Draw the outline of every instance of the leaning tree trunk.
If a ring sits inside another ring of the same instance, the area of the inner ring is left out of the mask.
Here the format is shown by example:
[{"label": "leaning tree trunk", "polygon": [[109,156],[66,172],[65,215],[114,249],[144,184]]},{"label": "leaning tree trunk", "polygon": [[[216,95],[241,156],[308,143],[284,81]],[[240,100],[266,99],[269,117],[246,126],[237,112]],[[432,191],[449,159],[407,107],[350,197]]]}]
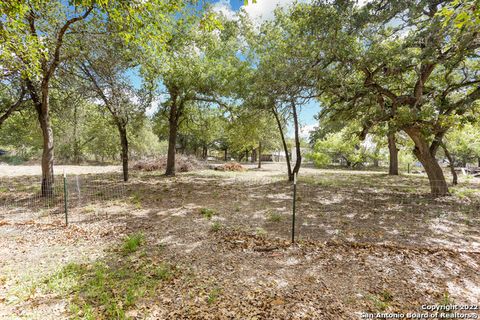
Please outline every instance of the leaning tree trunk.
[{"label": "leaning tree trunk", "polygon": [[295,139],[296,157],[296,162],[292,172],[288,179],[293,182],[295,174],[297,174],[297,176],[300,169],[302,158],[301,154],[300,143],[299,128],[297,111],[295,103],[292,103],[292,107],[294,124]]},{"label": "leaning tree trunk", "polygon": [[129,147],[127,135],[127,130],[124,125],[120,124],[118,124],[118,128],[120,136],[121,146],[122,152],[121,157],[122,161],[123,175],[124,182],[128,182],[129,178]]},{"label": "leaning tree trunk", "polygon": [[453,185],[457,185],[458,183],[458,176],[455,170],[454,162],[452,157],[445,144],[446,143],[442,143],[441,145],[447,158],[449,162],[449,166],[451,171],[452,177],[452,183]]},{"label": "leaning tree trunk", "polygon": [[174,99],[170,107],[169,120],[169,136],[167,156],[167,162],[165,176],[174,176],[176,173],[175,161],[176,151],[176,144],[178,125],[178,118],[179,118],[177,105]]},{"label": "leaning tree trunk", "polygon": [[431,190],[431,194],[437,196],[445,196],[449,194],[448,186],[442,169],[438,163],[435,157],[432,153],[426,140],[422,135],[418,128],[406,128],[405,131],[415,143],[415,147],[413,153],[422,164],[427,174],[429,181]]},{"label": "leaning tree trunk", "polygon": [[395,134],[394,132],[389,132],[387,136],[388,138],[389,159],[389,175],[397,175],[399,174],[398,167],[398,151],[399,151],[396,145],[396,141]]},{"label": "leaning tree trunk", "polygon": [[287,171],[289,179],[293,176],[291,166],[289,152],[282,126],[279,116],[274,106],[272,109],[273,114],[274,114],[279,131],[281,138],[285,154],[287,166]]}]

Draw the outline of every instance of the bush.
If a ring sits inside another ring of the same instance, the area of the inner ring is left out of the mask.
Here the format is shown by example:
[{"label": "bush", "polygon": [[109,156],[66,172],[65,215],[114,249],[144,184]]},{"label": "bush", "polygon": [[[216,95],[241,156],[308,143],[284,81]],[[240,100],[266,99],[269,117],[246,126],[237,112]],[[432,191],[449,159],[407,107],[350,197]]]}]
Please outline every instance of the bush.
[{"label": "bush", "polygon": [[315,167],[322,168],[320,167],[325,167],[331,164],[332,160],[331,157],[324,153],[320,153],[316,152],[315,153],[311,153],[306,156],[307,159],[312,161],[313,162]]}]

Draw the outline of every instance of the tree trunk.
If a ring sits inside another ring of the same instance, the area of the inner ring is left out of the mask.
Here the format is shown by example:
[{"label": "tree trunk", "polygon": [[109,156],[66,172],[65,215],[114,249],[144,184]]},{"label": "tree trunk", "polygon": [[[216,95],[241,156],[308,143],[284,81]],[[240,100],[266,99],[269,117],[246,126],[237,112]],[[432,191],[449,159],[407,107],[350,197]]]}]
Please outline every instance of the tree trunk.
[{"label": "tree trunk", "polygon": [[118,128],[120,136],[121,146],[122,152],[121,157],[122,161],[123,175],[124,182],[128,182],[129,178],[129,148],[127,134],[127,129],[122,124],[118,124]]},{"label": "tree trunk", "polygon": [[396,145],[396,141],[395,134],[394,132],[389,132],[387,136],[388,138],[389,159],[389,175],[397,175],[399,174],[398,165],[398,151],[399,151]]},{"label": "tree trunk", "polygon": [[203,146],[202,154],[202,158],[205,160],[207,160],[208,154],[208,148],[205,146]]},{"label": "tree trunk", "polygon": [[227,162],[228,160],[228,148],[225,148],[224,151],[224,161]]},{"label": "tree trunk", "polygon": [[422,164],[427,174],[430,184],[431,190],[431,194],[435,196],[444,196],[449,195],[448,186],[442,170],[435,157],[431,152],[426,139],[422,135],[418,128],[406,128],[405,131],[410,137],[414,141],[415,145],[413,152],[417,158]]},{"label": "tree trunk", "polygon": [[174,176],[176,173],[175,161],[176,151],[176,145],[178,125],[178,114],[176,98],[172,98],[172,103],[170,107],[169,118],[169,141],[167,155],[167,162],[165,176]]},{"label": "tree trunk", "polygon": [[246,162],[248,162],[248,158],[249,154],[248,150],[246,150],[245,153]]},{"label": "tree trunk", "polygon": [[457,185],[458,183],[458,178],[457,173],[456,173],[453,159],[444,142],[441,145],[447,158],[449,162],[449,166],[451,171],[452,177],[452,183],[453,185]]},{"label": "tree trunk", "polygon": [[80,150],[78,138],[78,109],[77,104],[74,104],[74,120],[73,135],[74,141],[73,145],[74,161],[75,164],[79,164],[80,160]]},{"label": "tree trunk", "polygon": [[257,161],[257,150],[255,149],[252,150],[252,155],[251,162],[254,163]]},{"label": "tree trunk", "polygon": [[282,126],[280,119],[276,110],[274,105],[274,107],[272,107],[272,111],[275,117],[276,121],[280,134],[285,154],[287,165],[287,173],[290,181],[290,177],[293,176],[292,173],[290,159],[289,152]]},{"label": "tree trunk", "polygon": [[38,118],[42,132],[43,144],[43,149],[41,165],[42,169],[42,178],[41,193],[43,197],[53,196],[54,170],[53,171],[54,157],[54,150],[53,133],[48,112],[44,112],[45,107],[43,106],[37,109],[38,113]]},{"label": "tree trunk", "polygon": [[480,169],[480,158],[479,156],[477,160],[478,162],[478,166]]},{"label": "tree trunk", "polygon": [[297,111],[295,103],[292,102],[292,106],[294,125],[295,137],[296,157],[296,162],[291,175],[289,178],[290,182],[294,180],[294,175],[298,173],[300,169],[302,158],[301,156],[300,143],[299,128]]},{"label": "tree trunk", "polygon": [[261,168],[262,164],[262,158],[261,160],[262,154],[262,146],[261,142],[259,142],[258,153],[258,168]]}]

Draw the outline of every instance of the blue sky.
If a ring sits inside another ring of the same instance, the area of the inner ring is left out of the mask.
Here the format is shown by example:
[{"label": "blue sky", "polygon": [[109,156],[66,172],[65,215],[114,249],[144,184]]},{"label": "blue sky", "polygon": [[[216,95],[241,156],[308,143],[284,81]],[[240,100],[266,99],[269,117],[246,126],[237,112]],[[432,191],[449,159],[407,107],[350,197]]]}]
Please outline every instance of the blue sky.
[{"label": "blue sky", "polygon": [[[250,4],[245,7],[243,0],[206,0],[214,5],[216,9],[226,14],[233,13],[243,7],[252,18],[257,20],[260,22],[273,17],[273,11],[276,6],[285,6],[291,4],[295,0],[260,0],[255,4]],[[300,107],[299,117],[301,126],[301,135],[306,138],[308,138],[308,133],[317,125],[317,121],[313,118],[321,110],[318,102],[314,100]],[[131,76],[134,82],[135,86],[140,86],[141,81],[138,75],[132,73]],[[290,124],[288,131],[288,136],[293,137],[293,126]],[[302,1],[309,1],[307,0],[299,0]]]}]

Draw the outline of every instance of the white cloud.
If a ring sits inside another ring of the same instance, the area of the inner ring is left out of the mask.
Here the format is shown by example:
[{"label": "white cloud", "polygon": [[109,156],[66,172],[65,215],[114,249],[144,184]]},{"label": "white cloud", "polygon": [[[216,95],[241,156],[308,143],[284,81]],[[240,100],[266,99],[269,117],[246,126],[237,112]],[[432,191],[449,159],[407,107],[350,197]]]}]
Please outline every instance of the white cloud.
[{"label": "white cloud", "polygon": [[213,11],[217,13],[222,14],[228,19],[235,19],[235,15],[236,15],[235,11],[233,10],[229,1],[230,0],[221,0],[215,3],[214,3],[212,7]]},{"label": "white cloud", "polygon": [[307,125],[301,126],[300,131],[299,133],[300,137],[308,140],[310,136],[310,133],[314,131],[317,127],[316,123],[311,125]]},{"label": "white cloud", "polygon": [[[287,7],[295,2],[295,0],[257,0],[256,4],[251,2],[247,5],[242,7],[249,15],[254,21],[260,21],[270,20],[274,18],[274,10],[278,7]],[[297,2],[309,2],[312,0],[301,0]]]},{"label": "white cloud", "polygon": [[[278,7],[284,8],[289,6],[296,2],[305,3],[311,2],[314,0],[257,0],[257,2],[253,4],[250,0],[248,5],[243,5],[241,8],[245,10],[250,17],[256,22],[260,23],[266,20],[270,20],[274,18],[274,10]],[[235,19],[235,12],[232,8],[229,0],[220,0],[213,4],[213,11],[224,14],[227,18],[231,19]],[[361,7],[367,3],[372,0],[357,0],[357,5]]]}]

